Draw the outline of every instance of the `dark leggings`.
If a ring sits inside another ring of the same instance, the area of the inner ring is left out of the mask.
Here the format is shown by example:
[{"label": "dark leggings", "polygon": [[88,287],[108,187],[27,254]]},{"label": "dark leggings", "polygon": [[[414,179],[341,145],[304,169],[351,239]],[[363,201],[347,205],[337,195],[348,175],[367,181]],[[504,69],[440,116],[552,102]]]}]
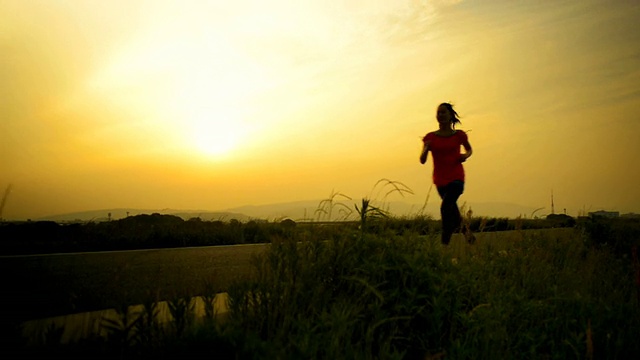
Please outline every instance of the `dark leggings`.
[{"label": "dark leggings", "polygon": [[442,199],[441,209],[442,229],[442,236],[441,240],[444,245],[448,245],[452,235],[461,226],[461,217],[457,203],[458,199],[464,190],[464,181],[456,180],[444,186],[437,187],[437,191]]}]

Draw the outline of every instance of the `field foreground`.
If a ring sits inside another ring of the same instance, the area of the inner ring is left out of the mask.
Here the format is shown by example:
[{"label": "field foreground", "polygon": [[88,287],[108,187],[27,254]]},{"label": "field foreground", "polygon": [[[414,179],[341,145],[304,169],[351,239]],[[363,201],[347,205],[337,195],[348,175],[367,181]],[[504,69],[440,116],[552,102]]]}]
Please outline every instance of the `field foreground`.
[{"label": "field foreground", "polygon": [[[24,324],[24,333],[30,340],[52,326],[65,328],[60,340],[65,343],[76,341],[96,334],[105,335],[105,331],[99,325],[103,317],[116,318],[115,309],[125,304],[140,304],[149,299],[150,294],[159,300],[164,300],[186,296],[194,296],[214,292],[226,299],[229,285],[250,275],[253,258],[268,250],[268,244],[240,245],[78,253],[17,256],[5,257],[1,263],[5,293],[2,309],[11,309],[5,317]],[[510,231],[477,233],[479,243],[491,242],[496,246],[503,246],[525,234],[529,236],[542,232],[553,232],[561,236],[571,233],[572,229]],[[464,251],[464,241],[457,233],[451,246],[454,252]],[[166,301],[159,301],[163,310],[158,312],[160,318],[169,318]],[[198,315],[204,315],[202,299],[198,297],[197,305],[193,308]],[[217,304],[220,312],[227,312],[229,308],[218,299]],[[13,276],[16,270],[20,273],[20,277]],[[132,308],[134,313],[140,309]]]},{"label": "field foreground", "polygon": [[[630,258],[590,243],[583,232],[575,229],[552,229],[479,234],[476,245],[467,245],[460,236],[454,239],[449,247],[442,247],[435,234],[430,236],[379,234],[352,232],[337,234],[330,239],[274,239],[273,243],[235,258],[230,254],[234,264],[245,264],[245,272],[234,269],[235,279],[223,285],[229,297],[229,317],[224,323],[209,315],[210,321],[194,322],[190,296],[210,301],[221,289],[214,276],[184,262],[182,271],[166,271],[172,250],[156,251],[157,260],[146,263],[148,273],[161,275],[165,291],[172,286],[175,295],[168,303],[173,323],[161,331],[151,300],[128,302],[122,293],[130,293],[138,281],[117,277],[126,287],[118,287],[118,281],[107,282],[106,297],[121,301],[119,308],[138,303],[147,304],[137,315],[146,322],[123,318],[120,324],[114,321],[105,323],[103,336],[69,345],[55,345],[64,332],[53,328],[42,334],[42,345],[17,349],[30,355],[73,354],[85,356],[100,353],[120,358],[188,356],[206,354],[220,358],[410,359],[415,358],[489,359],[502,358],[627,358],[640,351],[636,338],[640,330],[640,315],[633,263]],[[103,268],[137,268],[134,256],[125,263],[102,261]],[[180,286],[186,277],[207,283],[196,287]],[[72,278],[83,271],[67,269],[66,274]],[[150,256],[139,253],[138,260]],[[189,270],[199,275],[189,277]]]}]

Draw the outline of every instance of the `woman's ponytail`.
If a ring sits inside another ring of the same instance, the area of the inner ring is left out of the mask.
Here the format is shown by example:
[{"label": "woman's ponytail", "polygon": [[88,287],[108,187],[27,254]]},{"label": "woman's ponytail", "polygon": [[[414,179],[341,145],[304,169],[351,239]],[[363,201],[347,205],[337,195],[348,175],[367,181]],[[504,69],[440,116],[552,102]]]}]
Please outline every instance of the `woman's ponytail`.
[{"label": "woman's ponytail", "polygon": [[449,111],[451,116],[451,122],[454,129],[456,124],[461,124],[458,113],[454,110],[453,105],[450,103],[442,103],[441,106],[445,106]]}]

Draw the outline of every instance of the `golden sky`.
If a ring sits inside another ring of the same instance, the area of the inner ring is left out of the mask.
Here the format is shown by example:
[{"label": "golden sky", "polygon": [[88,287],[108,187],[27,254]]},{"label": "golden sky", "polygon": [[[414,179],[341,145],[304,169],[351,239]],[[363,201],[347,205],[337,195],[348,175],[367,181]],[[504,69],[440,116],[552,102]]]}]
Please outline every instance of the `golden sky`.
[{"label": "golden sky", "polygon": [[24,219],[78,211],[117,208],[159,208],[220,210],[233,207],[326,198],[333,190],[357,198],[369,195],[376,181],[385,178],[404,183],[416,193],[396,199],[422,205],[430,188],[432,164],[419,165],[420,137],[436,128],[435,111],[440,101],[454,102],[475,152],[466,164],[467,180],[463,202],[505,202],[548,209],[552,190],[557,211],[565,208],[570,215],[602,209],[640,213],[640,167],[638,160],[640,121],[640,1],[456,1],[272,0],[268,1],[60,0],[0,0],[0,188],[12,187],[1,217],[8,219]]}]

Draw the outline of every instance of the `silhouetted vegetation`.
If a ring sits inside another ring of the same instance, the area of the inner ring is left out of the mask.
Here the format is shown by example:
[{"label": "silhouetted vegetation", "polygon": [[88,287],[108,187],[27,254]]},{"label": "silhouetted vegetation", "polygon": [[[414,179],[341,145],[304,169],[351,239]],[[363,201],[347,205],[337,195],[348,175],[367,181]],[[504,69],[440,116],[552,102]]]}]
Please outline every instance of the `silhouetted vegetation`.
[{"label": "silhouetted vegetation", "polygon": [[[379,234],[383,232],[393,234],[416,233],[421,236],[440,230],[440,222],[427,216],[402,217],[384,216],[382,211],[376,208],[364,208],[360,221],[340,222],[325,222],[297,223],[290,219],[274,222],[254,220],[248,222],[230,221],[205,221],[199,218],[184,220],[178,216],[155,214],[133,216],[114,221],[65,224],[48,221],[0,223],[0,255],[32,254],[167,248],[242,244],[267,243],[275,236],[282,238],[303,237],[305,233],[314,232],[329,233],[337,227],[346,228],[360,227],[362,231]],[[496,218],[472,218],[468,220],[473,232],[562,227],[570,227],[575,225],[575,219],[568,217],[560,219],[518,219]]]},{"label": "silhouetted vegetation", "polygon": [[588,240],[591,245],[610,249],[615,253],[622,256],[630,256],[632,248],[640,245],[640,219],[632,218],[603,218],[598,216],[585,219],[581,224],[581,227],[588,236]]},{"label": "silhouetted vegetation", "polygon": [[165,248],[260,243],[266,243],[273,236],[290,237],[293,233],[291,223],[249,221],[244,223],[234,220],[228,222],[218,221],[203,221],[197,217],[185,221],[178,216],[155,214],[133,216],[113,221],[95,223],[91,222],[87,223],[61,224],[49,221],[6,223],[0,225],[0,255],[19,254],[74,252]]},{"label": "silhouetted vegetation", "polygon": [[[17,356],[81,358],[133,359],[140,358],[297,359],[559,359],[574,358],[597,359],[633,359],[640,351],[637,335],[640,331],[640,285],[635,282],[637,261],[618,256],[609,244],[610,229],[615,229],[615,240],[622,236],[636,236],[629,241],[637,245],[637,222],[597,221],[574,229],[542,231],[517,231],[470,245],[460,239],[443,248],[435,232],[421,237],[415,229],[422,229],[424,218],[412,223],[406,218],[391,229],[374,222],[380,233],[356,228],[314,227],[312,232],[297,231],[304,227],[289,223],[285,227],[296,232],[272,237],[267,251],[254,258],[252,271],[249,276],[236,282],[228,289],[230,313],[225,323],[209,318],[203,322],[193,322],[190,302],[183,297],[171,299],[172,323],[161,325],[153,316],[153,298],[136,319],[128,319],[125,310],[120,312],[122,320],[108,323],[109,336],[66,345],[56,344],[60,332],[53,328],[45,334],[40,345],[11,348]],[[491,225],[509,227],[511,222],[494,221]],[[243,224],[235,223],[227,225],[243,228]],[[335,229],[324,234],[319,229]]]}]

